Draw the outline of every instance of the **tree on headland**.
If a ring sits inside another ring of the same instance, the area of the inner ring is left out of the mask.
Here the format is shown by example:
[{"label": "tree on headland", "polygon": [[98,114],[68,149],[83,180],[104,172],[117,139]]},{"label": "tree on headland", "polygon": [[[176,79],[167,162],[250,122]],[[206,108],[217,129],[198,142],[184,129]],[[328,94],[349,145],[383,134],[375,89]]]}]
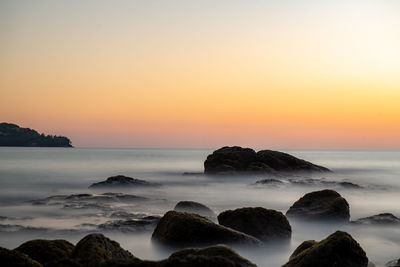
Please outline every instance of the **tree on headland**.
[{"label": "tree on headland", "polygon": [[64,136],[60,136],[40,134],[36,131],[32,129],[28,128],[22,128],[15,124],[7,123],[0,123],[0,146],[7,146],[30,147],[73,147],[70,139]]}]

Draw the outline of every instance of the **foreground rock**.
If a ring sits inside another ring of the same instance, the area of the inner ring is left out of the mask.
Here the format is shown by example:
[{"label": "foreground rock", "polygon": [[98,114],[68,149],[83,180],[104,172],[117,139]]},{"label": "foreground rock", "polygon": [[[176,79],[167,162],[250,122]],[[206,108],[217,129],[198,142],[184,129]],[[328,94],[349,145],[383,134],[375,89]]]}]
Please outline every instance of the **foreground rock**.
[{"label": "foreground rock", "polygon": [[[76,247],[64,240],[35,240],[29,241],[19,246],[17,250],[9,250],[4,248],[0,248],[0,266],[9,267],[116,267],[125,267],[129,266],[134,267],[184,267],[188,266],[197,267],[217,266],[226,267],[255,267],[256,265],[242,257],[229,247],[225,245],[217,245],[199,249],[197,248],[182,249],[174,253],[167,259],[159,261],[151,261],[141,260],[135,257],[127,251],[121,248],[117,242],[111,240],[100,234],[90,234],[79,241]],[[19,250],[23,250],[41,260],[34,260],[21,252]],[[46,249],[51,250],[46,252],[41,250]]]},{"label": "foreground rock", "polygon": [[251,236],[223,226],[214,223],[208,219],[197,214],[185,213],[174,211],[169,211],[161,218],[154,231],[152,237],[152,239],[158,243],[169,246],[178,247],[202,245],[212,245],[224,243],[227,244],[241,244],[256,245],[258,246],[262,244],[259,240]]},{"label": "foreground rock", "polygon": [[53,262],[59,261],[63,259],[68,259],[71,255],[71,254],[74,249],[74,245],[67,241],[63,240],[32,240],[27,242],[26,242],[19,246],[15,250],[25,254],[34,260],[38,261],[42,264],[47,265]]},{"label": "foreground rock", "polygon": [[140,261],[129,252],[129,251],[122,249],[118,243],[108,238],[101,234],[89,234],[77,243],[76,246],[71,255],[71,258],[78,262],[79,264],[91,266],[92,265],[98,265],[107,261],[112,260],[125,260],[135,262]]},{"label": "foreground rock", "polygon": [[276,172],[311,171],[330,171],[327,168],[313,164],[307,161],[303,160],[282,152],[267,150],[263,150],[256,152],[252,149],[235,146],[233,147],[224,147],[217,150],[208,156],[204,164],[206,174],[227,174],[253,172]]},{"label": "foreground rock", "polygon": [[289,209],[285,215],[290,218],[295,218],[305,220],[334,221],[339,222],[348,222],[350,217],[349,208],[349,204],[340,194],[335,191],[331,190],[322,190],[309,193],[305,195],[293,204]]},{"label": "foreground rock", "polygon": [[307,240],[300,244],[291,255],[289,259],[290,260],[292,259],[305,250],[309,248],[318,243],[317,241],[313,240]]},{"label": "foreground rock", "polygon": [[28,256],[18,251],[5,249],[5,248],[0,247],[0,265],[6,267],[42,267],[43,265],[32,259]]},{"label": "foreground rock", "polygon": [[227,210],[218,215],[218,222],[222,225],[250,235],[264,241],[274,239],[291,238],[291,227],[286,217],[281,212],[260,207],[252,208],[247,207],[234,210]]},{"label": "foreground rock", "polygon": [[285,267],[322,267],[320,266],[329,267],[368,267],[368,259],[364,251],[356,241],[347,233],[341,231],[337,231],[321,241],[315,243],[310,246],[308,245],[313,241],[305,241],[309,243],[307,246],[299,245],[304,247],[303,250],[297,251],[297,255],[292,256],[288,263],[282,266]]},{"label": "foreground rock", "polygon": [[153,187],[160,186],[160,184],[156,183],[149,182],[144,180],[137,179],[121,175],[117,175],[119,176],[113,176],[106,179],[108,180],[102,182],[94,183],[88,187],[93,189],[98,188],[104,188],[115,187],[119,188],[121,187],[125,188],[126,187]]},{"label": "foreground rock", "polygon": [[183,212],[194,213],[202,216],[209,217],[215,217],[216,215],[211,209],[204,205],[200,203],[192,201],[179,201],[174,208],[175,211]]},{"label": "foreground rock", "polygon": [[218,245],[200,249],[192,248],[184,249],[176,252],[171,255],[166,262],[168,266],[174,266],[181,267],[192,266],[196,267],[211,266],[234,267],[256,267],[255,264],[242,257],[234,251],[229,247],[225,245]]},{"label": "foreground rock", "polygon": [[361,218],[355,221],[350,222],[354,224],[371,225],[396,225],[400,224],[400,219],[392,214],[390,213],[381,213],[383,214],[374,215],[369,217]]}]

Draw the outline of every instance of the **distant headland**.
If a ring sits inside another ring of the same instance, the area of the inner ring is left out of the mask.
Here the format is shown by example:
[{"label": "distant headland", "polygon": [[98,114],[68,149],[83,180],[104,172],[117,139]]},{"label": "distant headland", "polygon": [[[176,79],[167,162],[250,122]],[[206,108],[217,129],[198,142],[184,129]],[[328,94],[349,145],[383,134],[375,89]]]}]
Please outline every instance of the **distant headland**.
[{"label": "distant headland", "polygon": [[62,136],[57,136],[41,134],[34,130],[29,128],[22,128],[15,124],[7,123],[0,123],[0,146],[30,147],[72,147],[71,141],[69,138]]}]

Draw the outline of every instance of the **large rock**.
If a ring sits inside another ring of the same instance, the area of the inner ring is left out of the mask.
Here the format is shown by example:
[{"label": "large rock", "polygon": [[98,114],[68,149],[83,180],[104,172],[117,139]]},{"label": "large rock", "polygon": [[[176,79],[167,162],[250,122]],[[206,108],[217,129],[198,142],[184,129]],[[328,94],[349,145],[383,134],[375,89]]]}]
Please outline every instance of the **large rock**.
[{"label": "large rock", "polygon": [[305,220],[335,221],[342,222],[348,222],[350,217],[349,208],[349,204],[340,194],[335,191],[331,190],[323,190],[319,191],[308,193],[301,198],[292,205],[287,212],[286,216],[290,218],[295,218]]},{"label": "large rock", "polygon": [[216,215],[211,209],[204,205],[200,203],[192,201],[179,201],[174,208],[175,211],[183,212],[194,213],[202,216],[209,217],[215,217]]},{"label": "large rock", "polygon": [[116,175],[118,176],[114,176],[110,177],[105,181],[94,183],[88,187],[93,189],[97,188],[103,188],[118,187],[116,188],[125,187],[149,187],[160,186],[160,184],[146,181],[125,176],[121,175]]},{"label": "large rock", "polygon": [[28,256],[18,251],[5,249],[5,248],[0,247],[0,266],[7,267],[42,267],[43,265],[36,261],[32,259]]},{"label": "large rock", "polygon": [[25,254],[37,261],[45,265],[49,264],[49,263],[58,261],[69,258],[74,248],[74,245],[67,241],[63,240],[32,240],[24,243],[15,249],[15,250]]},{"label": "large rock", "polygon": [[80,263],[86,265],[97,265],[103,262],[110,260],[119,260],[140,261],[129,252],[129,251],[122,249],[118,243],[108,238],[101,234],[89,234],[82,239],[76,244],[75,248],[72,253],[71,258],[75,259]]},{"label": "large rock", "polygon": [[180,247],[202,245],[212,245],[224,243],[229,244],[238,244],[261,245],[262,243],[257,239],[251,236],[223,226],[214,223],[208,219],[199,215],[190,213],[185,213],[174,211],[169,211],[161,218],[154,231],[152,237],[153,240],[164,245],[176,247]]},{"label": "large rock", "polygon": [[197,248],[189,248],[183,249],[172,254],[168,259],[166,263],[167,266],[184,267],[188,266],[197,267],[211,266],[230,267],[256,267],[256,265],[248,260],[242,257],[234,251],[229,247],[225,245],[217,245],[199,249]]},{"label": "large rock", "polygon": [[287,238],[291,238],[291,227],[286,217],[281,212],[260,207],[253,208],[248,207],[232,210],[228,210],[223,212],[218,215],[218,221],[220,224],[250,235],[264,241],[274,239]]},{"label": "large rock", "polygon": [[346,232],[338,231],[321,241],[314,244],[303,250],[288,261],[283,267],[322,267],[320,266],[329,267],[368,267],[368,259],[364,251],[353,237]]},{"label": "large rock", "polygon": [[355,221],[350,222],[354,224],[371,225],[396,225],[400,224],[400,219],[392,214],[390,213],[381,213],[383,214],[379,214],[363,218],[361,218]]},{"label": "large rock", "polygon": [[253,149],[235,146],[233,147],[224,147],[217,150],[207,157],[206,161],[204,163],[205,173],[210,174],[216,174],[252,172],[275,172],[277,171],[282,172],[305,171],[329,171],[327,168],[313,164],[309,162],[281,152],[269,150],[262,150],[256,153]]}]

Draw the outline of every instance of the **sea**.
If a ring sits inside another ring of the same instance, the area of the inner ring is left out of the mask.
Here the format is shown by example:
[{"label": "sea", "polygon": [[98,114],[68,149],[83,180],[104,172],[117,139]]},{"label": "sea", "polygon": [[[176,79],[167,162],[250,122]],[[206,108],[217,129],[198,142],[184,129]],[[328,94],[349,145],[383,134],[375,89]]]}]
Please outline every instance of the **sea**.
[{"label": "sea", "polygon": [[[99,232],[120,243],[122,247],[141,259],[155,260],[167,258],[172,251],[154,244],[150,238],[155,227],[151,220],[174,208],[177,202],[187,200],[199,202],[209,207],[217,214],[225,210],[246,207],[261,207],[286,212],[292,204],[306,193],[326,188],[336,190],[348,201],[352,220],[382,213],[391,213],[400,218],[400,151],[338,150],[283,150],[285,152],[331,169],[331,173],[281,175],[273,178],[267,174],[217,177],[204,175],[204,159],[215,149],[69,148],[24,148],[2,147],[0,151],[0,246],[12,249],[31,239],[65,239],[75,244],[88,233]],[[337,230],[345,231],[351,234],[366,252],[369,260],[378,266],[383,266],[387,262],[400,257],[400,225],[376,225],[305,223],[289,220],[292,227],[292,236],[289,242],[270,242],[261,248],[233,247],[239,254],[262,267],[276,267],[285,264],[296,247],[305,240],[321,240]],[[88,188],[93,183],[103,181],[109,176],[122,175],[162,184],[156,187],[148,187],[98,190]],[[264,179],[277,179],[279,183],[255,183]]]}]

